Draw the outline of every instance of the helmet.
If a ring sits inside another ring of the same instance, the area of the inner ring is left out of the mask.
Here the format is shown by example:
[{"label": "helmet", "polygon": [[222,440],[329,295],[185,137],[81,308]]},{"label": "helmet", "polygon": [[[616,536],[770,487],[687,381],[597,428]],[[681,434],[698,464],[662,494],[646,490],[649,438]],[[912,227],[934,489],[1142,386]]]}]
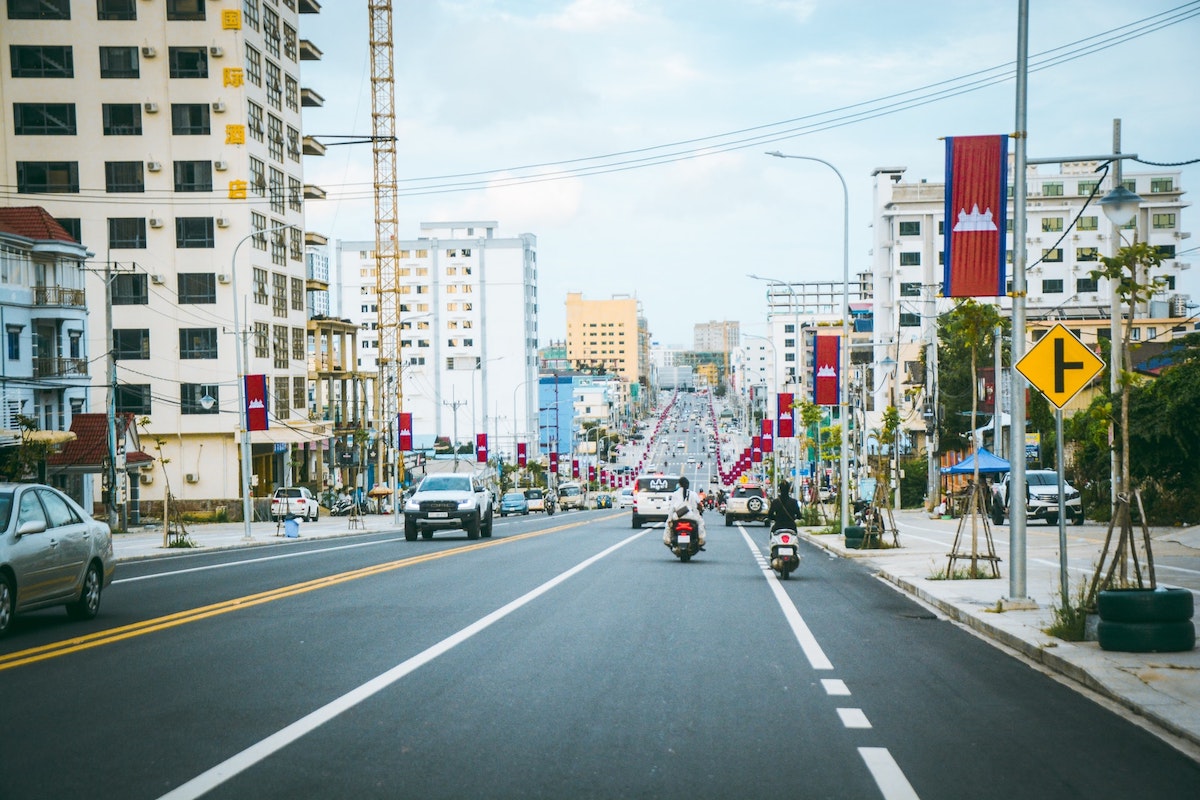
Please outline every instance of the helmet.
[{"label": "helmet", "polygon": [[681,476],[679,480],[679,484],[682,488],[687,489],[690,484],[689,479],[685,476]]}]

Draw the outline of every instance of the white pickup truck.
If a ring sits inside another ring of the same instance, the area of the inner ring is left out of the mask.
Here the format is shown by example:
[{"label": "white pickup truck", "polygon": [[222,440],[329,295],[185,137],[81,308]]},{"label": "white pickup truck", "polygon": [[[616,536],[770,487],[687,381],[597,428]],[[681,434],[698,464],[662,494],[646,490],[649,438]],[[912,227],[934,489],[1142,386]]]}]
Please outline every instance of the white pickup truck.
[{"label": "white pickup truck", "polygon": [[[1029,470],[1025,472],[1026,484],[1026,501],[1027,519],[1031,520],[1040,519],[1051,525],[1058,524],[1058,494],[1057,473],[1052,470]],[[1002,523],[1009,510],[1009,488],[1011,472],[994,489],[991,511],[992,520],[998,524]],[[1084,511],[1079,491],[1068,483],[1064,483],[1065,507],[1066,516],[1080,526],[1084,521]]]},{"label": "white pickup truck", "polygon": [[452,474],[438,474],[425,477],[404,505],[405,537],[407,541],[415,541],[419,531],[426,540],[432,537],[434,530],[448,528],[462,528],[469,539],[492,536],[493,514],[491,494],[480,479],[468,475]]}]

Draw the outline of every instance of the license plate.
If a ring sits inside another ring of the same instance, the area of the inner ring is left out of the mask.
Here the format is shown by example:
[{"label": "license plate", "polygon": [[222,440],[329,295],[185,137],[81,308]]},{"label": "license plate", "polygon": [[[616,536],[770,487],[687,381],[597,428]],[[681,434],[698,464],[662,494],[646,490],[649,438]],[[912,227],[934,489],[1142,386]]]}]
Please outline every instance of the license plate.
[{"label": "license plate", "polygon": [[795,549],[788,547],[779,547],[776,552],[778,557],[791,557],[795,555]]},{"label": "license plate", "polygon": [[433,518],[449,518],[449,512],[441,511],[434,511],[428,513],[428,517]]},{"label": "license plate", "polygon": [[677,544],[683,545],[690,544],[690,535],[686,534],[681,534],[677,536]]}]

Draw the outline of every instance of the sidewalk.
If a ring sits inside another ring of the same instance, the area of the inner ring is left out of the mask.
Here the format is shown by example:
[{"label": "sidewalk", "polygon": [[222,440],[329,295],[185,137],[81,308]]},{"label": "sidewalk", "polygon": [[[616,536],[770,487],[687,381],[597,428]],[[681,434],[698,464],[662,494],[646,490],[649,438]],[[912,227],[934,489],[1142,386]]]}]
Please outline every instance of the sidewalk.
[{"label": "sidewalk", "polygon": [[[1026,594],[1038,604],[1036,609],[999,611],[1001,600],[1009,594],[1010,565],[1007,560],[1007,528],[992,532],[1002,559],[999,580],[930,580],[928,576],[946,568],[949,546],[919,534],[921,526],[933,523],[924,512],[906,511],[895,513],[901,548],[881,550],[846,550],[843,537],[801,532],[807,540],[840,556],[859,559],[878,571],[879,576],[930,605],[949,617],[1108,698],[1170,733],[1200,748],[1200,648],[1178,653],[1126,653],[1101,650],[1096,642],[1065,642],[1042,632],[1052,621],[1052,609],[1059,592],[1058,548],[1030,538],[1027,544]],[[1200,529],[1164,534],[1161,539],[1200,551]],[[1072,561],[1100,553],[1090,554],[1070,543]],[[1077,571],[1071,574],[1072,583],[1082,577]]]}]

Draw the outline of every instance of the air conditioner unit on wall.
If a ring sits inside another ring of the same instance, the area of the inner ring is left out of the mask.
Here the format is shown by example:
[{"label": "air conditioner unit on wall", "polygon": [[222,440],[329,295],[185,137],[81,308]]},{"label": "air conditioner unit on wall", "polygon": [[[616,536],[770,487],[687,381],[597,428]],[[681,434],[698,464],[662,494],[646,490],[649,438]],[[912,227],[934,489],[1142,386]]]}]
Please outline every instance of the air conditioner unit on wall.
[{"label": "air conditioner unit on wall", "polygon": [[157,172],[161,170],[162,166],[160,162],[154,161],[149,161],[146,166],[148,171],[153,172]]},{"label": "air conditioner unit on wall", "polygon": [[222,216],[218,216],[215,220],[217,226],[223,228],[228,227],[230,223],[229,218]]},{"label": "air conditioner unit on wall", "polygon": [[198,474],[194,473],[187,473],[185,476],[185,482],[193,484],[198,483],[199,479]]},{"label": "air conditioner unit on wall", "polygon": [[152,228],[161,228],[163,224],[163,219],[156,217],[150,217],[148,220],[149,226]]},{"label": "air conditioner unit on wall", "polygon": [[209,51],[210,56],[219,58],[224,56],[224,49],[219,46],[210,46]]},{"label": "air conditioner unit on wall", "polygon": [[230,284],[230,276],[226,273],[217,273],[217,279],[218,283],[225,284]]},{"label": "air conditioner unit on wall", "polygon": [[146,113],[154,114],[158,112],[158,104],[155,102],[145,102],[144,105],[144,109]]},{"label": "air conditioner unit on wall", "polygon": [[143,46],[141,49],[142,56],[146,58],[153,58],[156,56],[157,52],[155,48],[151,46]]},{"label": "air conditioner unit on wall", "polygon": [[160,274],[151,274],[150,279],[152,283],[160,285],[164,283],[164,276]]},{"label": "air conditioner unit on wall", "polygon": [[142,472],[139,477],[140,483],[143,485],[149,485],[153,483],[153,479],[154,477],[152,472]]},{"label": "air conditioner unit on wall", "polygon": [[222,101],[214,101],[211,105],[213,113],[224,113],[226,109],[226,104]]},{"label": "air conditioner unit on wall", "polygon": [[218,160],[213,163],[213,166],[216,171],[225,171],[228,167],[228,163],[223,160]]}]

